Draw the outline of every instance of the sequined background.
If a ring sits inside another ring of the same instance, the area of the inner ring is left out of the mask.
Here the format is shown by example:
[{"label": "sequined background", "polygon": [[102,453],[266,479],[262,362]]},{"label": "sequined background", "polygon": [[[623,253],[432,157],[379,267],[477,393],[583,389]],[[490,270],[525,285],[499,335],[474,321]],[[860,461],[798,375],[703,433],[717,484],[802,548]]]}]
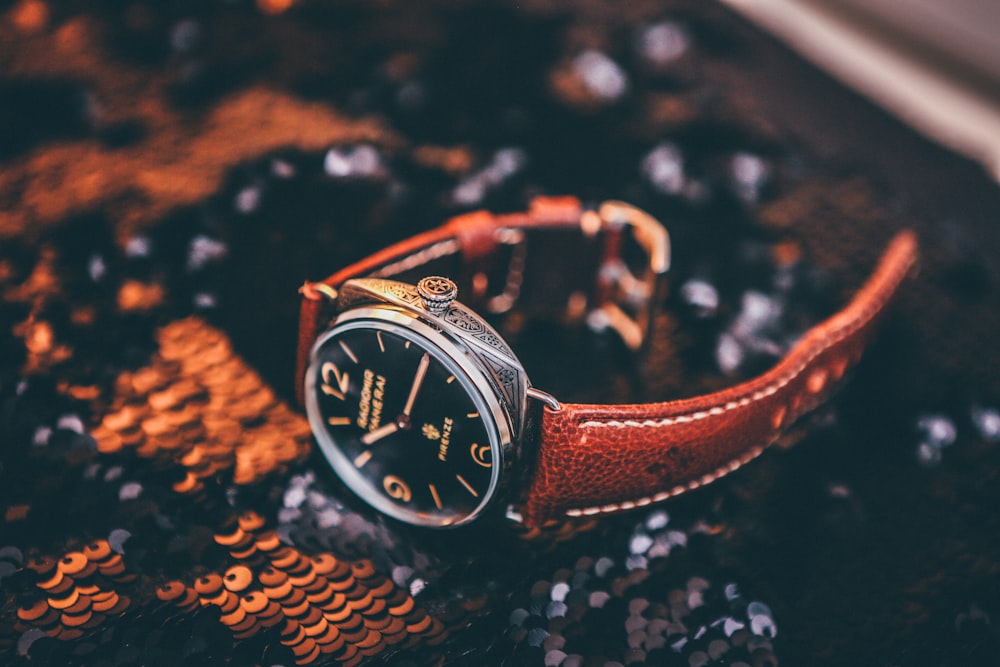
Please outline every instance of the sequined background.
[{"label": "sequined background", "polygon": [[[974,166],[921,139],[815,71],[719,6],[700,2],[248,2],[52,2],[0,1],[0,662],[13,665],[342,664],[438,665],[999,665],[1000,571],[1000,355],[996,347],[1000,191]],[[647,511],[528,532],[503,524],[432,536],[382,521],[352,503],[317,456],[291,387],[298,285],[455,214],[480,207],[515,211],[538,193],[626,199],[651,211],[672,230],[675,259],[665,327],[644,384],[614,338],[545,321],[521,322],[513,342],[536,385],[566,399],[625,401],[692,395],[766,369],[807,326],[830,313],[860,281],[894,230],[914,226],[924,241],[921,273],[852,382],[793,449],[772,451],[726,480]]]}]

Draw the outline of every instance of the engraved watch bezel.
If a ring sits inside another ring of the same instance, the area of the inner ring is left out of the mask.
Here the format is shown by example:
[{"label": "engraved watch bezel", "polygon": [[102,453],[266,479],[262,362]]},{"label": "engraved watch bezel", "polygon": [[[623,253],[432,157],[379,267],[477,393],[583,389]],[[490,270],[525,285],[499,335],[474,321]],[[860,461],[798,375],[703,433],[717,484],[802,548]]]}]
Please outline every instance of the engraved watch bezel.
[{"label": "engraved watch bezel", "polygon": [[[363,297],[347,288],[348,298],[340,300],[341,312],[313,344],[305,377],[305,399],[307,416],[320,449],[335,472],[356,495],[380,512],[403,522],[426,527],[445,528],[468,524],[495,506],[506,490],[518,440],[522,430],[528,382],[522,366],[505,346],[502,354],[484,350],[482,341],[443,321],[445,317],[422,312],[418,303],[400,302],[399,295],[417,294],[415,286],[395,281],[374,281],[357,280],[350,283],[361,283]],[[489,489],[473,512],[457,518],[441,517],[405,508],[386,497],[358,470],[329,435],[318,406],[316,379],[319,352],[328,341],[343,332],[357,329],[384,330],[413,340],[453,373],[484,418],[494,462]],[[512,392],[521,404],[514,404],[506,395],[496,374],[484,360],[484,356],[491,357],[493,366],[501,355],[510,366],[521,390]],[[456,301],[448,310],[459,308],[475,317],[483,327],[478,332],[487,331],[500,338],[483,320]]]}]

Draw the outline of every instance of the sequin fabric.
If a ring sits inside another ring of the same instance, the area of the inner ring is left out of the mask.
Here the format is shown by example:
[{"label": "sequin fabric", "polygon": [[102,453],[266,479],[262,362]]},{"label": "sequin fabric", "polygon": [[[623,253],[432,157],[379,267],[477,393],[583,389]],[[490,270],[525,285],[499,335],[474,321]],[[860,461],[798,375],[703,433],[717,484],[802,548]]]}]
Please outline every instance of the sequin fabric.
[{"label": "sequin fabric", "polygon": [[[1000,652],[998,595],[1000,427],[996,236],[989,231],[1000,207],[995,183],[874,111],[719,5],[699,1],[330,3],[313,0],[181,3],[0,1],[0,428],[0,665],[533,665],[549,667],[992,664]],[[660,506],[605,519],[558,523],[529,531],[499,519],[445,534],[408,529],[374,515],[350,498],[315,451],[292,385],[298,286],[466,210],[515,211],[539,193],[628,200],[665,222],[673,238],[671,284],[649,353],[640,366],[613,336],[581,325],[581,311],[531,319],[517,312],[496,322],[539,387],[569,401],[657,401],[716,389],[767,369],[802,332],[834,310],[861,280],[894,229],[915,227],[924,247],[920,276],[849,385],[787,451],[773,451],[724,480]]]},{"label": "sequin fabric", "polygon": [[147,367],[118,376],[115,394],[99,427],[92,432],[98,451],[108,455],[130,447],[139,457],[175,461],[184,468],[184,477],[173,485],[174,492],[195,494],[204,489],[203,480],[221,473],[231,476],[233,484],[250,484],[291,462],[303,459],[309,450],[310,432],[308,424],[273,392],[254,371],[234,355],[227,337],[198,319],[190,318],[169,324],[157,331],[158,352]]}]

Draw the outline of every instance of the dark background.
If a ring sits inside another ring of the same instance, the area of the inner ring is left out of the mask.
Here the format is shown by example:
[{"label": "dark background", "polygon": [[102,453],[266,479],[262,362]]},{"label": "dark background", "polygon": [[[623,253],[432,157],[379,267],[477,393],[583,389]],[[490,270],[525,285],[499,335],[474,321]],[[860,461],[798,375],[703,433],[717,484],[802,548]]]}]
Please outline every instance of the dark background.
[{"label": "dark background", "polygon": [[[999,445],[974,418],[1000,406],[1000,355],[997,348],[1000,190],[976,165],[922,138],[718,5],[699,2],[298,2],[107,2],[0,2],[0,226],[3,422],[0,545],[51,556],[114,525],[153,542],[118,499],[71,509],[81,467],[101,455],[32,442],[37,429],[72,411],[90,427],[101,420],[101,400],[78,406],[58,391],[59,380],[83,378],[110,389],[118,372],[149,360],[155,327],[196,312],[220,329],[277,394],[291,401],[298,285],[467,209],[518,210],[535,194],[574,194],[589,202],[620,197],[648,209],[671,229],[675,257],[670,300],[675,358],[652,388],[638,388],[616,342],[543,322],[525,329],[515,344],[535,384],[565,399],[670,398],[735,381],[773,364],[774,356],[754,350],[729,377],[717,369],[714,348],[749,290],[772,293],[783,255],[799,256],[779,330],[759,334],[782,342],[835,309],[862,279],[895,229],[915,227],[922,240],[922,269],[835,408],[794,449],[770,452],[731,478],[663,506],[687,543],[652,563],[626,565],[640,535],[665,536],[649,512],[609,519],[558,542],[524,540],[503,529],[429,540],[370,517],[384,544],[350,545],[352,533],[315,538],[355,555],[381,553],[381,563],[410,563],[431,585],[416,598],[455,621],[446,644],[383,656],[386,661],[461,664],[558,664],[560,650],[589,664],[788,664],[943,665],[1000,664]],[[649,575],[607,589],[613,602],[596,610],[577,597],[580,614],[567,624],[540,602],[565,569],[593,571],[589,558],[611,557],[623,578],[640,569]],[[726,582],[769,607],[778,633],[767,642],[718,654],[708,648],[726,614],[752,625],[754,614],[723,595]],[[628,618],[662,615],[703,587],[707,603],[660,649],[637,649]],[[244,491],[244,501],[278,523],[279,492],[293,475],[313,470],[323,492],[334,498],[341,492],[315,456]],[[231,652],[232,638],[212,630],[205,650],[184,653],[185,662],[278,664],[284,656],[261,648]],[[12,619],[27,585],[16,576],[0,579],[0,651],[27,665]],[[32,366],[22,323],[32,318],[48,321],[72,353],[54,364]],[[628,85],[620,94],[603,96],[588,85],[580,53],[601,53]],[[82,652],[78,641],[37,643],[53,663],[128,664],[105,648]],[[647,157],[661,144],[677,149],[683,186],[656,185]],[[694,277],[717,286],[721,305],[700,318],[679,287]],[[159,288],[148,308],[123,309],[119,289],[130,279]],[[655,26],[667,26],[678,51],[658,62],[642,41]],[[135,610],[109,627],[143,629],[164,619],[146,613],[137,593]],[[743,184],[733,171],[733,156],[749,156],[767,171]],[[135,567],[152,587],[163,577],[155,547]],[[191,241],[201,235],[225,249],[192,266]],[[927,418],[955,427],[955,444],[930,443]],[[48,261],[53,280],[34,290],[22,289],[33,269]],[[169,649],[147,642],[135,661],[164,661]],[[177,522],[196,521],[197,506],[164,508]],[[70,315],[78,304],[91,305],[96,319],[84,326]],[[128,251],[137,238],[152,243],[149,257]],[[95,255],[106,269],[94,279]],[[40,508],[24,517],[10,508]]]}]

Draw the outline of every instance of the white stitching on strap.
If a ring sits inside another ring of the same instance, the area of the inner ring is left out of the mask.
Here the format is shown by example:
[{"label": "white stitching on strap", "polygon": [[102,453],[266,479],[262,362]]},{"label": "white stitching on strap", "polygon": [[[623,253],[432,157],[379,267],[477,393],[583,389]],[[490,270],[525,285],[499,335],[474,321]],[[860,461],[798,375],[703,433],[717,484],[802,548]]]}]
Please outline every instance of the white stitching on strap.
[{"label": "white stitching on strap", "polygon": [[[773,395],[796,379],[814,359],[869,323],[883,306],[892,290],[888,290],[885,297],[871,306],[850,326],[846,327],[831,339],[817,345],[813,351],[796,367],[770,385],[738,400],[729,402],[722,406],[716,406],[706,411],[700,411],[685,415],[655,419],[635,420],[589,420],[581,423],[579,428],[598,428],[611,427],[615,428],[634,427],[640,428],[665,426],[696,421],[744,407]],[[895,283],[900,282],[910,268],[911,263],[907,263],[891,281]]]},{"label": "white stitching on strap", "polygon": [[518,228],[506,227],[499,227],[494,231],[495,240],[500,243],[507,245],[517,245],[524,241],[524,230]]},{"label": "white stitching on strap", "polygon": [[723,476],[727,475],[760,455],[772,442],[753,448],[739,458],[729,462],[716,470],[686,484],[676,486],[671,489],[638,499],[623,501],[619,503],[575,509],[565,510],[565,514],[570,517],[582,517],[631,509],[657,503],[672,497],[708,484]]},{"label": "white stitching on strap", "polygon": [[[661,419],[631,420],[590,420],[582,423],[580,428],[625,427],[656,427],[689,422],[706,418],[744,407],[774,394],[799,376],[815,358],[870,322],[885,303],[894,290],[890,289],[880,301],[873,305],[850,326],[846,327],[835,337],[818,345],[814,351],[797,367],[770,385],[738,400],[703,411]],[[746,452],[740,457],[695,480],[643,498],[598,506],[565,510],[566,516],[577,517],[614,512],[652,504],[705,485],[737,469],[758,456],[769,446],[779,439],[780,434],[776,434],[771,440]],[[891,277],[891,283],[899,284],[912,267],[912,261],[900,267],[897,275]]]},{"label": "white stitching on strap", "polygon": [[507,312],[512,308],[520,295],[527,251],[524,241],[524,230],[513,228],[498,228],[495,232],[495,238],[500,243],[511,246],[511,256],[508,264],[507,275],[502,293],[489,299],[486,306],[491,313],[498,314]]},{"label": "white stitching on strap", "polygon": [[[458,239],[451,238],[441,241],[395,261],[369,274],[372,277],[384,278],[393,276],[423,265],[440,258],[458,253],[461,249],[461,245]],[[524,240],[523,230],[512,228],[498,228],[496,232],[497,242],[507,245],[517,245]]]},{"label": "white stitching on strap", "polygon": [[448,239],[429,246],[413,254],[391,263],[372,273],[371,277],[391,277],[425,264],[436,259],[457,253],[460,249],[460,243],[455,239]]}]

